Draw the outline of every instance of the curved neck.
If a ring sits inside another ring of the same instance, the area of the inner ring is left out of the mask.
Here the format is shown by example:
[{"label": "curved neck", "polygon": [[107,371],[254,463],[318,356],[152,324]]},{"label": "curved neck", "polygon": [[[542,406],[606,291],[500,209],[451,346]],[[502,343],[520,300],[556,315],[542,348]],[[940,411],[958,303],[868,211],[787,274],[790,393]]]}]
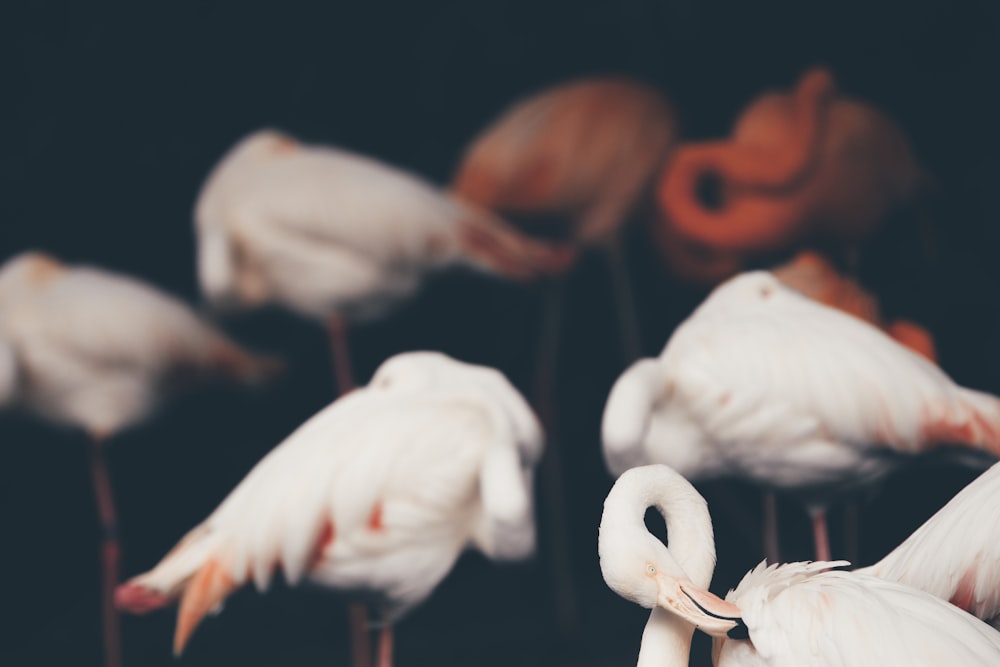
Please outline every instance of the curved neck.
[{"label": "curved neck", "polygon": [[[654,505],[666,520],[669,553],[695,586],[708,590],[715,564],[715,550],[711,519],[704,499],[687,480],[669,467],[662,465],[651,465],[631,469],[622,474],[607,497],[601,522],[599,545],[602,560],[614,558],[624,546],[646,538],[640,533],[648,533],[644,520],[645,510]],[[651,667],[658,665],[687,664],[694,626],[666,610],[657,607],[652,610],[644,631],[637,667]]]}]

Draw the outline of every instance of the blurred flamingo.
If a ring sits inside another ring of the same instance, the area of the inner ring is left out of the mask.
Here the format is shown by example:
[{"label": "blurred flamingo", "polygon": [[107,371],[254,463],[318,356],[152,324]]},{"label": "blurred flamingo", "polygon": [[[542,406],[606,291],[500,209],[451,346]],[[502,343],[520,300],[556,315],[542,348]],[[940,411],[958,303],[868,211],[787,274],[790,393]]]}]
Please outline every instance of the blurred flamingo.
[{"label": "blurred flamingo", "polygon": [[497,215],[447,195],[413,174],[337,148],[303,145],[284,133],[264,130],[249,135],[228,152],[208,177],[196,204],[199,279],[206,297],[219,304],[246,307],[277,303],[328,323],[338,365],[341,392],[352,386],[347,361],[344,321],[376,318],[395,303],[415,293],[427,272],[459,263],[511,279],[528,280],[569,267],[573,253],[532,240],[510,228]]},{"label": "blurred flamingo", "polygon": [[[821,67],[806,72],[792,93],[769,92],[756,99],[736,121],[731,140],[679,144],[659,183],[658,200],[662,214],[652,232],[664,254],[695,280],[714,283],[739,270],[749,256],[785,249],[806,239],[829,242],[854,250],[893,210],[913,202],[929,183],[901,129],[891,118],[869,104],[837,94],[831,73]],[[692,267],[680,266],[685,257]]]},{"label": "blurred flamingo", "polygon": [[[658,91],[644,84],[621,77],[595,77],[560,84],[514,102],[472,140],[453,179],[452,188],[457,195],[519,222],[530,233],[571,241],[578,246],[603,248],[607,256],[626,365],[641,354],[638,325],[624,252],[623,227],[630,218],[647,213],[652,203],[652,184],[677,136],[677,126],[671,105]],[[567,520],[555,422],[554,389],[565,286],[562,280],[553,283],[545,296],[535,384],[535,403],[552,441],[543,468],[551,540],[550,557],[562,632],[572,634],[576,627],[569,538],[565,531]]]},{"label": "blurred flamingo", "polygon": [[252,356],[196,316],[184,303],[131,278],[88,266],[70,267],[43,253],[31,252],[15,256],[0,267],[0,405],[27,409],[51,421],[83,429],[91,437],[91,470],[102,530],[104,648],[108,667],[121,665],[118,618],[111,601],[117,580],[120,554],[116,516],[107,463],[106,442],[110,437],[147,417],[171,387],[182,379],[221,377],[243,382],[259,382],[281,368],[277,362]]},{"label": "blurred flamingo", "polygon": [[631,216],[647,213],[652,203],[652,183],[668,156],[678,134],[675,115],[668,101],[654,88],[619,76],[582,79],[557,85],[513,104],[470,143],[451,185],[459,196],[519,221],[536,234],[553,235],[586,246],[607,248],[619,307],[626,363],[638,356],[638,335],[620,239],[623,226]]},{"label": "blurred flamingo", "polygon": [[[606,499],[599,531],[598,547],[602,573],[609,587],[623,597],[652,610],[641,640],[638,667],[688,664],[692,634],[696,627],[714,637],[713,658],[718,667],[862,666],[895,665],[995,665],[1000,651],[1000,633],[968,614],[923,591],[858,572],[826,571],[847,562],[803,562],[768,566],[761,562],[722,600],[708,591],[716,559],[711,521],[704,498],[679,474],[663,464],[628,469],[616,482]],[[668,542],[667,546],[648,531],[643,521],[646,509],[654,505],[666,519]]]},{"label": "blurred flamingo", "polygon": [[[204,294],[216,305],[249,308],[275,302],[326,324],[338,387],[341,396],[353,388],[346,322],[372,320],[417,291],[427,273],[458,264],[517,281],[531,280],[569,268],[574,253],[527,237],[484,208],[449,195],[414,174],[338,148],[304,145],[285,133],[262,129],[242,139],[225,155],[207,178],[195,207],[199,278]],[[354,605],[350,614],[356,667],[370,667],[366,620],[362,606]]]},{"label": "blurred flamingo", "polygon": [[640,360],[621,376],[612,389],[605,410],[602,431],[606,463],[615,476],[636,465],[664,462],[692,480],[734,475],[746,477],[767,487],[792,492],[804,500],[812,515],[818,560],[829,560],[824,508],[839,494],[880,479],[901,463],[904,455],[920,453],[941,444],[965,445],[954,454],[978,449],[981,457],[1000,455],[1000,398],[956,385],[940,368],[863,321],[804,297],[765,271],[739,275],[718,287],[674,333],[659,358]]},{"label": "blurred flamingo", "polygon": [[119,587],[115,598],[122,608],[141,614],[181,598],[173,650],[179,655],[198,623],[233,591],[251,580],[263,592],[279,568],[290,584],[308,581],[373,600],[384,622],[379,643],[378,667],[392,665],[392,624],[425,599],[448,573],[464,548],[475,547],[493,559],[520,559],[533,553],[535,541],[532,490],[533,469],[543,451],[543,432],[526,402],[501,373],[493,369],[462,363],[435,352],[399,354],[383,363],[367,386],[339,399],[310,419],[265,457],[207,519],[193,530],[152,570]]}]

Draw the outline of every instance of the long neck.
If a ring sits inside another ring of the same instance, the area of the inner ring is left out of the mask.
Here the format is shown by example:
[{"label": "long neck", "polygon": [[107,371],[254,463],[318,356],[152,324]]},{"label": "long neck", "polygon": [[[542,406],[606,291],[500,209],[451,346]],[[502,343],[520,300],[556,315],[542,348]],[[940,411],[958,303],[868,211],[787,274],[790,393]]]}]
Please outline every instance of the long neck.
[{"label": "long neck", "polygon": [[669,667],[688,664],[694,626],[679,617],[659,608],[653,608],[646,624],[643,634],[637,663],[637,667]]}]

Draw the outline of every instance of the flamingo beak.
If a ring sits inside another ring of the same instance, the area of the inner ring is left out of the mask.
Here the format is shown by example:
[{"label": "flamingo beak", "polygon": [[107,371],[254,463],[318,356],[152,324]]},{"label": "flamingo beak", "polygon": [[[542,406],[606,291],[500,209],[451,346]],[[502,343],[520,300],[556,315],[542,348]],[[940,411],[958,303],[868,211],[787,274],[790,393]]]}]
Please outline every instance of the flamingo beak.
[{"label": "flamingo beak", "polygon": [[691,582],[662,574],[657,577],[659,587],[658,606],[685,619],[697,628],[714,637],[728,637],[736,639],[746,637],[746,627],[743,623],[741,610],[735,605],[720,598],[711,593],[696,586]]}]

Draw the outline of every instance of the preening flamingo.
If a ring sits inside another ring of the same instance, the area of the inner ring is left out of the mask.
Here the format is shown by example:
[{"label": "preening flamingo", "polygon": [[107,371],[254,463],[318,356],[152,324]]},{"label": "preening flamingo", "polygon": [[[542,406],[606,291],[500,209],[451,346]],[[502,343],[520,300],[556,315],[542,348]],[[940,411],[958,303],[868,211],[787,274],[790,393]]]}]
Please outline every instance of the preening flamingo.
[{"label": "preening flamingo", "polygon": [[391,665],[391,624],[426,598],[447,574],[464,548],[475,547],[494,559],[519,559],[533,553],[535,540],[532,488],[533,470],[544,448],[542,429],[525,401],[498,370],[459,362],[441,354],[424,352],[396,355],[382,364],[368,385],[342,397],[310,419],[267,455],[204,522],[192,530],[154,569],[120,586],[115,597],[121,607],[141,613],[181,598],[174,647],[180,654],[197,624],[232,591],[251,580],[264,591],[279,568],[291,585],[305,580],[375,600],[385,624],[380,637],[379,667]]},{"label": "preening flamingo", "polygon": [[[514,220],[531,233],[568,240],[579,246],[601,248],[607,256],[625,364],[633,362],[641,352],[638,323],[624,254],[623,227],[630,218],[647,214],[652,208],[652,185],[677,137],[677,124],[671,104],[654,88],[623,77],[593,77],[557,84],[513,103],[474,138],[464,153],[451,185],[455,194]],[[569,565],[573,559],[564,530],[567,523],[558,442],[552,441],[543,469],[546,504],[550,515],[552,574],[563,632],[572,633],[577,604],[573,601],[573,584]],[[534,401],[551,436],[556,432],[553,396],[565,289],[562,279],[549,286],[544,299]]]},{"label": "preening flamingo", "polygon": [[182,302],[131,278],[88,266],[68,267],[49,255],[32,252],[17,255],[0,267],[0,404],[27,409],[49,420],[84,430],[91,437],[91,468],[103,533],[103,592],[106,664],[113,667],[121,663],[117,615],[111,601],[118,574],[119,548],[114,505],[106,459],[106,439],[147,417],[173,383],[191,376],[226,377],[250,383],[266,378],[281,366],[274,361],[253,357],[200,319]]},{"label": "preening flamingo", "polygon": [[817,67],[804,74],[793,92],[770,92],[760,96],[738,117],[730,140],[679,144],[659,183],[658,200],[662,215],[653,232],[672,265],[676,256],[692,256],[696,249],[704,258],[688,269],[691,278],[713,283],[739,270],[748,257],[768,251],[781,250],[805,239],[822,240],[853,248],[870,234],[893,209],[913,202],[928,181],[901,129],[891,118],[869,104],[838,94],[830,71]]},{"label": "preening flamingo", "polygon": [[824,508],[841,492],[879,480],[901,462],[902,455],[920,453],[938,445],[953,444],[981,450],[994,457],[1000,454],[1000,398],[956,385],[940,368],[861,320],[811,300],[784,285],[769,272],[748,272],[721,284],[672,335],[659,358],[639,360],[616,381],[606,405],[602,427],[605,460],[613,475],[646,463],[666,463],[691,480],[740,475],[770,488],[792,492],[805,501],[813,516],[818,560],[828,559]]},{"label": "preening flamingo", "polygon": [[[889,665],[935,666],[949,664],[994,666],[1000,658],[1000,633],[981,621],[924,591],[856,572],[826,571],[847,562],[806,562],[767,566],[758,564],[723,601],[708,590],[715,563],[713,532],[705,501],[686,479],[666,465],[652,465],[629,469],[619,477],[605,501],[598,541],[601,571],[609,587],[623,597],[652,610],[642,638],[638,667],[688,664],[692,633],[697,628],[715,637],[714,662],[720,667],[800,667],[871,667]],[[655,507],[664,515],[669,539],[666,546],[646,529],[643,516],[648,507]]]},{"label": "preening flamingo", "polygon": [[1000,626],[1000,509],[1000,464],[995,464],[957,494],[898,547],[876,564],[856,571],[917,588],[947,601],[996,626]]}]

